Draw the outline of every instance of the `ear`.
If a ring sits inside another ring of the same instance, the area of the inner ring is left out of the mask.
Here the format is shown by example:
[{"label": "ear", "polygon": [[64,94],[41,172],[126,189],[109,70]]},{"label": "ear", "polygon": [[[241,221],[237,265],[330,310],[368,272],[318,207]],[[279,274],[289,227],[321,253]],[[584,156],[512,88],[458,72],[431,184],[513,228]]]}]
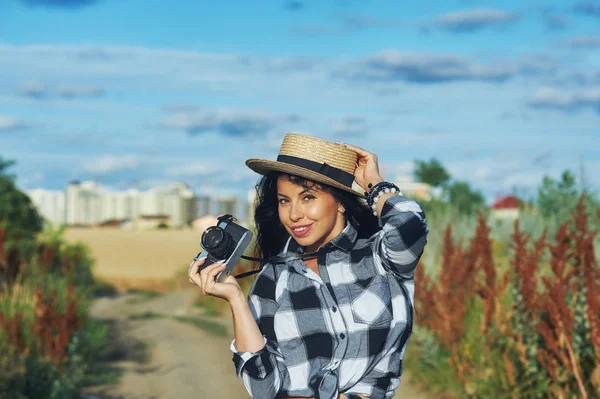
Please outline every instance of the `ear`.
[{"label": "ear", "polygon": [[340,204],[338,207],[338,212],[342,213],[342,215],[345,211],[345,210],[344,206]]}]

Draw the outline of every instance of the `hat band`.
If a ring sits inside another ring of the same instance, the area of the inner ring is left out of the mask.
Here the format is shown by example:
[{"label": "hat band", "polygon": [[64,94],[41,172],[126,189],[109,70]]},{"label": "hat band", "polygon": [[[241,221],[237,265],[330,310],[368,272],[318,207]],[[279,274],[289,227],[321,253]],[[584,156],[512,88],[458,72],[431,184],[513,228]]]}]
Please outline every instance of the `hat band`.
[{"label": "hat band", "polygon": [[328,163],[320,163],[305,159],[287,155],[278,155],[277,161],[301,167],[323,175],[328,177],[348,187],[352,187],[354,179],[353,175],[340,169],[327,164]]}]

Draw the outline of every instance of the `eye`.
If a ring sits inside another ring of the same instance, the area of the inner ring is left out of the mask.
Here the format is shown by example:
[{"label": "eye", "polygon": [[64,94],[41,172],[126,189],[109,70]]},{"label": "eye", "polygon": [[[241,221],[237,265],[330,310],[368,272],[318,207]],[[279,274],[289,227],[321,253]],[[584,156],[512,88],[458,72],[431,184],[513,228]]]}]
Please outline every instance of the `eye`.
[{"label": "eye", "polygon": [[278,199],[278,203],[280,204],[284,204],[287,200],[283,198],[279,198],[281,199]]},{"label": "eye", "polygon": [[315,196],[308,194],[310,195],[306,195],[304,198],[304,200],[311,200],[316,198]]}]

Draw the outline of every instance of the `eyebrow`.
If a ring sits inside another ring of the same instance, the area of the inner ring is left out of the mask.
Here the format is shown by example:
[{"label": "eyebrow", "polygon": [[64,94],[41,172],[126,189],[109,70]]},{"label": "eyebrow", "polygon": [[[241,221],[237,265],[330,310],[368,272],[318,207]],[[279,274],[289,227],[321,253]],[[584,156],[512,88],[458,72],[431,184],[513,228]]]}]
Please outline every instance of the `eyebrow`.
[{"label": "eyebrow", "polygon": [[[317,191],[312,187],[308,187],[299,193],[298,195],[301,195],[305,193],[310,191],[315,192]],[[289,198],[289,197],[281,193],[277,193],[278,196],[283,196],[281,197]]]}]

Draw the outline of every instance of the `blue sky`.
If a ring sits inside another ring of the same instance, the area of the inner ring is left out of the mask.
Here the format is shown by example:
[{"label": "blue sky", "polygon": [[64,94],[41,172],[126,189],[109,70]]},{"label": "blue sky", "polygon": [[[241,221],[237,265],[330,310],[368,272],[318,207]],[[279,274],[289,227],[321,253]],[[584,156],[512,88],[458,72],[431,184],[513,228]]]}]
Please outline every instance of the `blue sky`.
[{"label": "blue sky", "polygon": [[357,145],[378,154],[385,179],[411,174],[415,159],[439,158],[455,179],[466,180],[489,198],[514,191],[533,193],[545,174],[556,178],[567,167],[578,174],[583,167],[587,186],[600,190],[600,57],[600,1],[521,2],[513,1],[464,1],[410,2],[362,0],[227,1],[223,2],[136,0],[7,0],[0,2],[0,156],[18,161],[14,171],[22,188],[63,189],[70,180],[94,179],[111,189],[146,188],[184,180],[202,194],[244,197],[259,177],[245,167],[244,160],[253,157],[275,158],[284,133],[301,132]]}]

